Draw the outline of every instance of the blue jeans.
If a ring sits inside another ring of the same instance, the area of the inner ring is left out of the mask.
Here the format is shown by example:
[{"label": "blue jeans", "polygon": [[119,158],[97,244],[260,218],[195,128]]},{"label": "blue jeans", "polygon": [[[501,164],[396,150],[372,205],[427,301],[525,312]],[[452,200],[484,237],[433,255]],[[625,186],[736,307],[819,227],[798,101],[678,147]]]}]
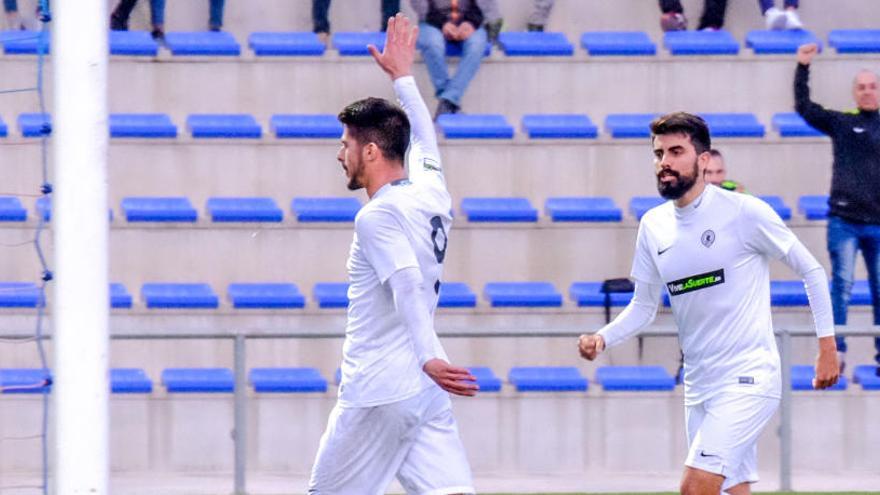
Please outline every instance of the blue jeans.
[{"label": "blue jeans", "polygon": [[225,0],[210,0],[209,13],[209,25],[211,28],[215,28],[219,29],[223,24],[223,17]]},{"label": "blue jeans", "polygon": [[17,7],[17,0],[3,0],[4,8],[5,12],[17,12],[18,8]]},{"label": "blue jeans", "polygon": [[[867,269],[873,312],[873,325],[880,325],[880,225],[853,223],[839,217],[831,215],[828,221],[828,250],[831,258],[832,274],[831,295],[835,325],[845,325],[847,321],[847,311],[853,283],[855,261],[857,252],[862,251]],[[837,337],[838,351],[846,352],[847,348],[844,337]],[[875,346],[878,352],[874,359],[880,364],[880,337],[876,337]]]},{"label": "blue jeans", "polygon": [[462,44],[462,55],[455,75],[450,78],[446,62],[446,41],[440,29],[426,23],[420,23],[417,45],[421,52],[434,87],[436,96],[460,106],[461,99],[467,87],[479,69],[487,43],[487,35],[484,28],[479,28],[466,40]]},{"label": "blue jeans", "polygon": [[[127,27],[130,15],[138,0],[121,0],[113,11],[112,16]],[[150,0],[151,24],[155,27],[160,27],[164,25],[165,0]]]}]

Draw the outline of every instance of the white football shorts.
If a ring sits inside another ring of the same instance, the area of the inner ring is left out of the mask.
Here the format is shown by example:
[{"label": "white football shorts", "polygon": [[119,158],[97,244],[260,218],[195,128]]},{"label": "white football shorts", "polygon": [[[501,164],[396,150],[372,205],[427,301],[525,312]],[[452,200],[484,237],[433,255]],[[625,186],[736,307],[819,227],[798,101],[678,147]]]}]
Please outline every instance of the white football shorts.
[{"label": "white football shorts", "polygon": [[322,437],[311,477],[308,494],[313,495],[383,495],[395,475],[408,494],[428,495],[475,494],[470,468],[452,411],[448,393],[433,385],[410,399],[374,407],[346,408],[336,405],[330,415],[327,428]]},{"label": "white football shorts", "polygon": [[731,393],[721,393],[695,406],[686,406],[685,417],[689,451],[685,464],[690,467],[725,476],[722,491],[745,482],[752,483],[758,481],[757,462],[757,441],[761,433],[778,408],[780,399],[771,397]]}]

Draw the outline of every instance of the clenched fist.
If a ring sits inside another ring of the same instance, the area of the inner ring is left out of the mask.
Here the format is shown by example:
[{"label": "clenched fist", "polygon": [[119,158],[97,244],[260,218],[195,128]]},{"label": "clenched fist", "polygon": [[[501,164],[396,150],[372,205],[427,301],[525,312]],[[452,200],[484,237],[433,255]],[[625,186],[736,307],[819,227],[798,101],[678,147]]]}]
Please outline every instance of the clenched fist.
[{"label": "clenched fist", "polygon": [[603,336],[596,334],[591,335],[582,335],[579,337],[578,348],[582,358],[592,361],[605,349],[605,342]]}]

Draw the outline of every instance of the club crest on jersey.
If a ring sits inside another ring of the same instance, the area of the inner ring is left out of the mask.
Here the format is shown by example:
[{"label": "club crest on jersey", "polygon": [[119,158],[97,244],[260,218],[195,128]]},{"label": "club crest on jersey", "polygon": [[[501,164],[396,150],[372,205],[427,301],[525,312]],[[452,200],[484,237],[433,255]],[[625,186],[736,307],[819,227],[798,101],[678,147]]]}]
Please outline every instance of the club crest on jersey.
[{"label": "club crest on jersey", "polygon": [[701,241],[703,245],[707,248],[711,247],[715,243],[716,236],[713,230],[707,230],[702,233],[701,237]]},{"label": "club crest on jersey", "polygon": [[688,277],[682,279],[667,283],[667,288],[670,296],[675,296],[703,289],[722,284],[725,282],[724,273],[724,269],[714,271]]}]

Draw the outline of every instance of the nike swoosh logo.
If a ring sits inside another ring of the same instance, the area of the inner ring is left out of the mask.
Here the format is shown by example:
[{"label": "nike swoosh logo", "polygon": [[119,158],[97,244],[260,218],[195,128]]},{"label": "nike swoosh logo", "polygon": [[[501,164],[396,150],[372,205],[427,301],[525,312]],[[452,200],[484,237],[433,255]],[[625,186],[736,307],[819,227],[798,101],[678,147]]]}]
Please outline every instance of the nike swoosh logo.
[{"label": "nike swoosh logo", "polygon": [[709,454],[705,454],[705,452],[701,451],[700,454],[701,457],[718,457],[717,455]]},{"label": "nike swoosh logo", "polygon": [[663,254],[669,250],[673,246],[669,246],[664,249],[660,250],[659,248],[657,252],[658,256]]}]

